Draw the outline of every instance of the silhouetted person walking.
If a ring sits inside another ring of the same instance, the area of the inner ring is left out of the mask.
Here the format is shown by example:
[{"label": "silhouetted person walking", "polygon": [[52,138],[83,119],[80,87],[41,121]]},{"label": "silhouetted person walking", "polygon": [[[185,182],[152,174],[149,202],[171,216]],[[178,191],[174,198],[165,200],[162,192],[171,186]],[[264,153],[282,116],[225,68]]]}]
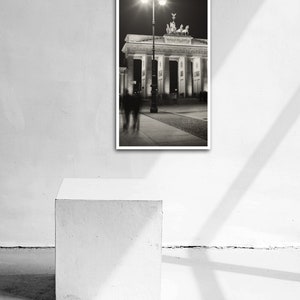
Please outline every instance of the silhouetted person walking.
[{"label": "silhouetted person walking", "polygon": [[125,94],[123,98],[123,103],[124,117],[123,126],[123,130],[128,130],[130,120],[131,102],[131,98],[127,89],[126,88]]},{"label": "silhouetted person walking", "polygon": [[137,131],[139,130],[140,120],[139,121],[140,115],[139,117],[140,112],[141,100],[141,96],[140,92],[134,92],[133,98],[132,101],[132,107],[133,121],[133,125],[132,129]]}]

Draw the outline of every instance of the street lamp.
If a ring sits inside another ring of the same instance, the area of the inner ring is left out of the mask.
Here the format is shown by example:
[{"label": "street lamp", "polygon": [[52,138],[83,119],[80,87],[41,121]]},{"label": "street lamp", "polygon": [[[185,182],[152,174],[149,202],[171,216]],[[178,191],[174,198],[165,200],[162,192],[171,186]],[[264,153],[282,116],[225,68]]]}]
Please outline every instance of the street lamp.
[{"label": "street lamp", "polygon": [[[155,1],[157,0],[152,0],[152,72],[151,91],[151,102],[150,113],[156,113],[158,112],[157,103],[156,93],[157,87],[157,76],[155,70]],[[159,4],[161,5],[165,5],[167,1],[168,0],[158,0]],[[149,1],[147,0],[141,0],[142,3],[146,3]]]}]

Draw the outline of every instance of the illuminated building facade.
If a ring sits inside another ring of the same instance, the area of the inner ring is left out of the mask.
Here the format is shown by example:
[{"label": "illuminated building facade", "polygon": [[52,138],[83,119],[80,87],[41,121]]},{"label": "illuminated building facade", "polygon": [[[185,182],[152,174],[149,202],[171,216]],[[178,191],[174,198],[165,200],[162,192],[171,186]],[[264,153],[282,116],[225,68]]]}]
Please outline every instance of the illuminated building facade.
[{"label": "illuminated building facade", "polygon": [[[162,36],[155,36],[155,52],[157,85],[157,92],[158,96],[167,97],[171,95],[175,95],[179,97],[198,97],[200,92],[207,91],[208,78],[207,69],[207,40],[203,39],[193,38],[192,36],[178,33],[174,34],[169,33]],[[125,43],[122,49],[127,62],[127,67],[119,68],[120,76],[119,92],[121,96],[127,88],[130,95],[135,91],[140,91],[143,97],[151,97],[152,55],[152,36],[148,35],[140,35],[128,34],[125,39]]]}]

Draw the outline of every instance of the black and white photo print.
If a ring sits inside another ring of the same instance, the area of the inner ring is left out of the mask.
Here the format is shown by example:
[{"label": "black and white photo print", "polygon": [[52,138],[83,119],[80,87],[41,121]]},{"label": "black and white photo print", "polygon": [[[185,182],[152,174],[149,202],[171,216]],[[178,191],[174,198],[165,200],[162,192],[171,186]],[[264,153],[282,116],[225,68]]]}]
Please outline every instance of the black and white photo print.
[{"label": "black and white photo print", "polygon": [[210,149],[210,34],[209,18],[210,6],[209,0],[191,0],[183,1],[161,0],[117,0],[116,9],[116,131],[116,143],[117,149]]}]

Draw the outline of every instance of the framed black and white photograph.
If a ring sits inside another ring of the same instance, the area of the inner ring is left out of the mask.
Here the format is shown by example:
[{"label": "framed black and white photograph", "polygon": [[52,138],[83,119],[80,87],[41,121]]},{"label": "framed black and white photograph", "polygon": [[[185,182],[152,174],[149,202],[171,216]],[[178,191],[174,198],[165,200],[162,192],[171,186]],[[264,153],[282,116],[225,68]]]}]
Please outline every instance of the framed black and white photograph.
[{"label": "framed black and white photograph", "polygon": [[210,105],[210,0],[116,0],[116,146],[117,150],[144,149],[156,150],[163,149],[210,149],[211,140],[210,131],[211,116]]}]

